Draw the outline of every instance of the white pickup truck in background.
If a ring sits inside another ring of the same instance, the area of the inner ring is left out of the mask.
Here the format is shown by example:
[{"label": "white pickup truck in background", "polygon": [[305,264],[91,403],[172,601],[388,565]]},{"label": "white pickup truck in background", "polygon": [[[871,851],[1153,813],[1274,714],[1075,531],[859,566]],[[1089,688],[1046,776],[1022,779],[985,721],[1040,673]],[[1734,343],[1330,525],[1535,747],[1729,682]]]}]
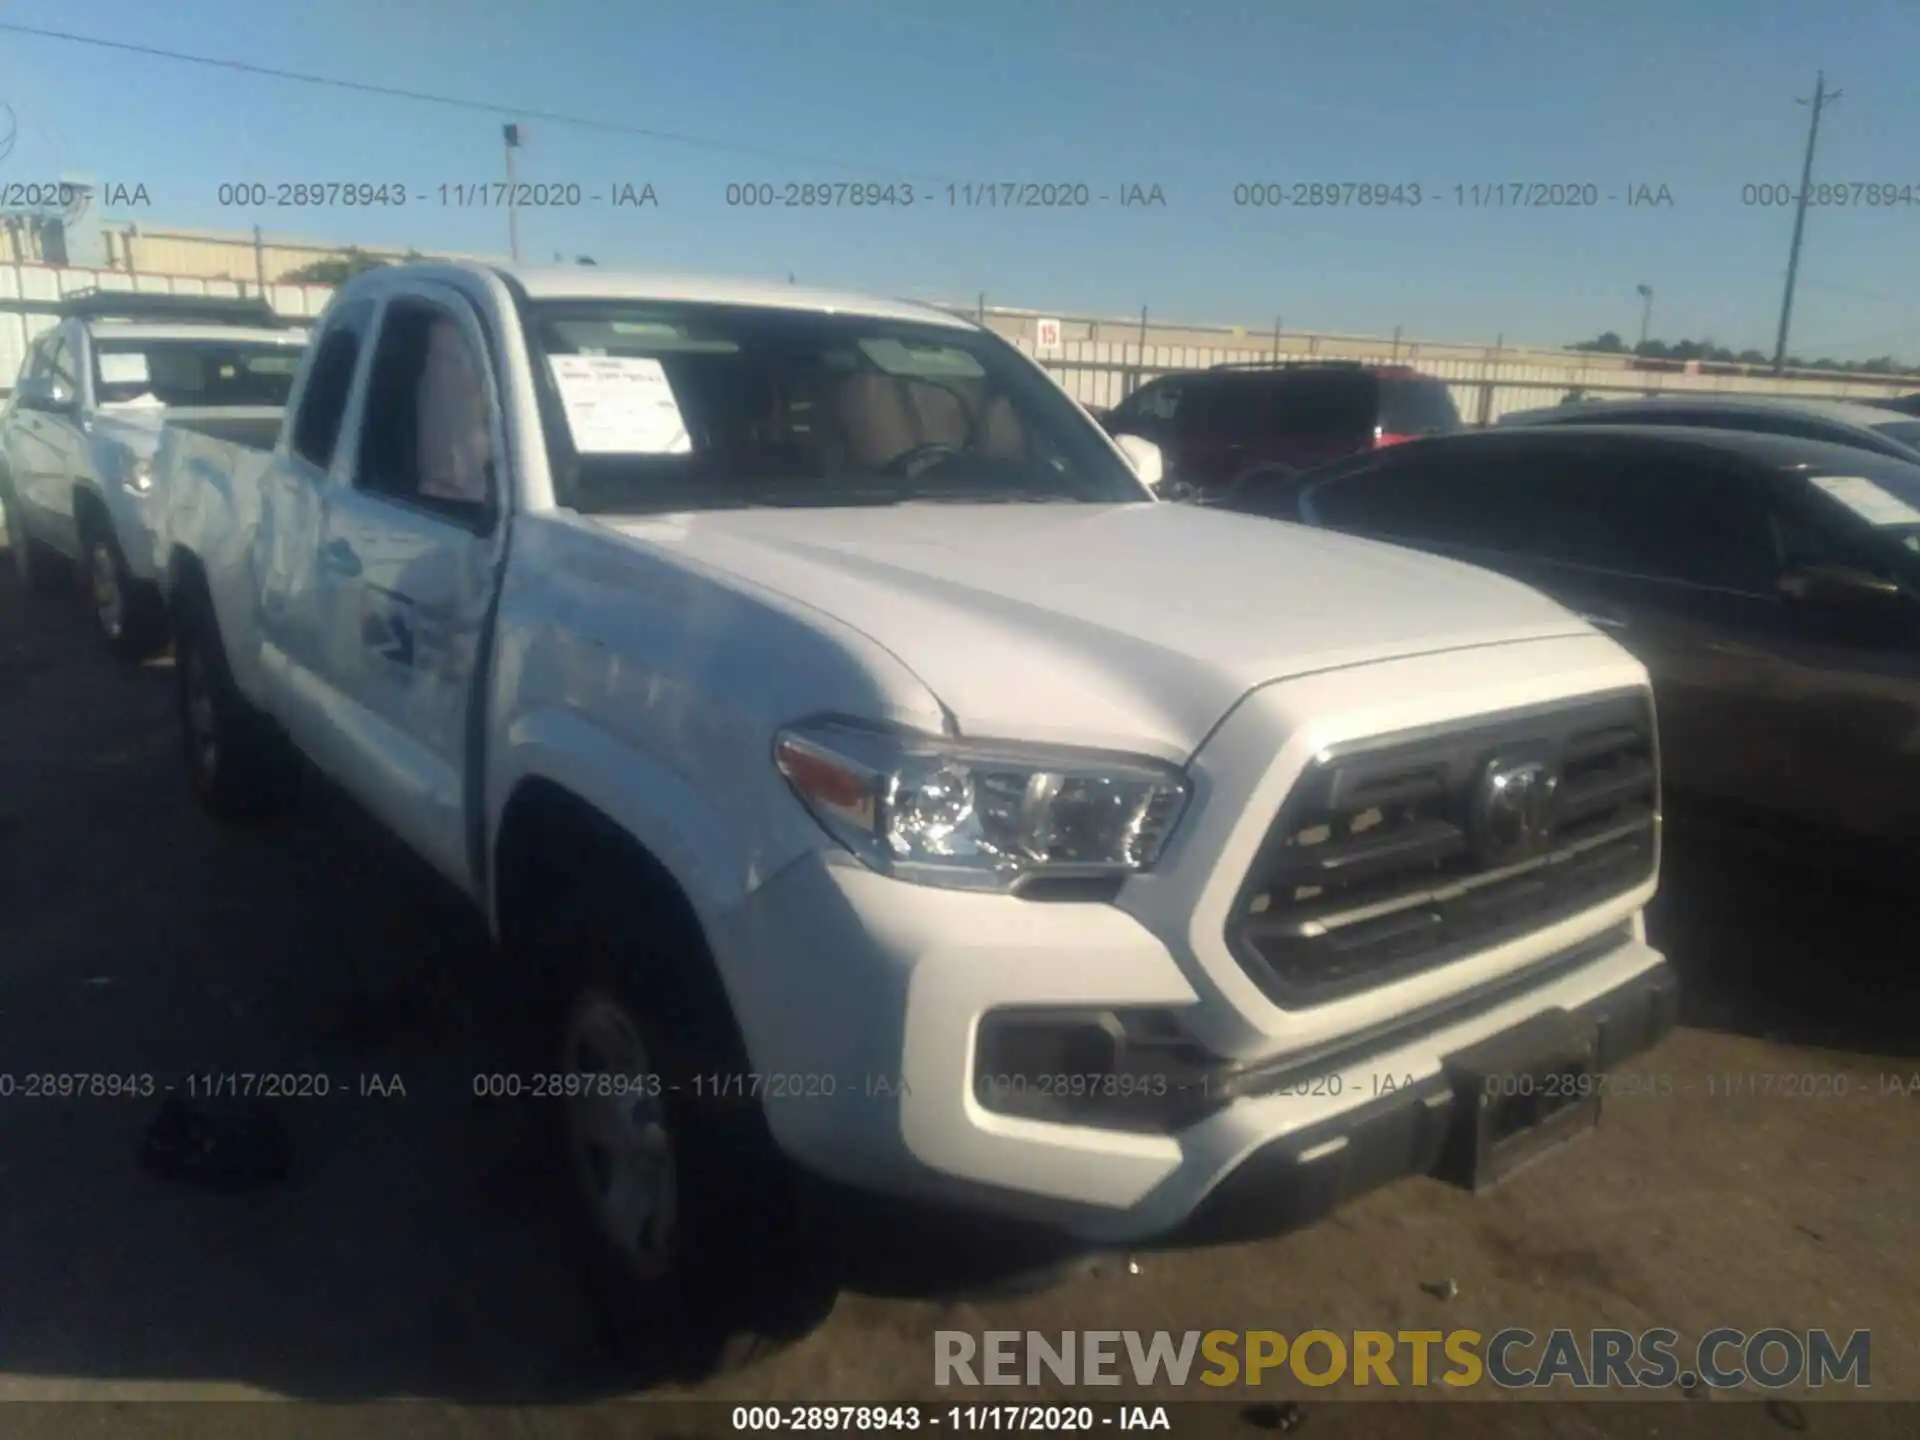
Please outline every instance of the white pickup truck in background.
[{"label": "white pickup truck in background", "polygon": [[1391,1177],[1434,1172],[1482,1186],[1595,1121],[1598,1073],[1650,1045],[1673,1023],[1675,983],[1640,919],[1658,881],[1659,797],[1653,710],[1643,667],[1568,612],[1514,581],[1393,547],[1156,500],[1118,447],[1043,371],[988,331],[937,310],[796,288],[457,264],[370,271],[341,289],[320,322],[272,452],[170,428],[160,455],[159,555],[176,627],[185,758],[197,792],[216,814],[254,813],[284,798],[291,743],[473,900],[518,969],[541,1058],[509,1091],[551,1103],[556,1163],[596,1297],[635,1335],[671,1331],[694,1369],[733,1359],[793,1270],[798,1196],[816,1181],[1031,1224],[1091,1246],[1302,1222]]},{"label": "white pickup truck in background", "polygon": [[59,323],[33,339],[0,424],[0,500],[15,561],[31,588],[45,592],[65,590],[75,561],[80,562],[101,632],[111,649],[126,658],[142,658],[163,644],[166,628],[152,550],[153,458],[166,423],[233,440],[271,444],[306,341],[306,331],[284,325],[264,302],[184,295],[90,291],[69,298]]}]

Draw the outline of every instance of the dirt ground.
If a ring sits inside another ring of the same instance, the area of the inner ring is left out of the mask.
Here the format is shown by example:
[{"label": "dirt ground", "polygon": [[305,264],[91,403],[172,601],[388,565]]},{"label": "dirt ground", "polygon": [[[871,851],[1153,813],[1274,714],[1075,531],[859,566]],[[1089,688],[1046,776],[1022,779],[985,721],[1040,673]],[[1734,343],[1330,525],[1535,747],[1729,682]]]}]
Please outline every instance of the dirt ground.
[{"label": "dirt ground", "polygon": [[[208,1195],[153,1179],[134,1160],[157,1099],[0,1100],[0,1398],[23,1401],[246,1397],[336,1401],[431,1400],[436,1434],[555,1433],[552,1401],[599,1402],[623,1388],[605,1368],[509,1122],[471,1095],[478,1041],[462,978],[485,959],[484,937],[458,900],[339,800],[320,794],[266,829],[236,834],[197,814],[179,773],[168,662],[124,669],[100,652],[77,602],[26,597],[0,560],[0,1069],[11,1072],[319,1071],[400,1079],[406,1094],[285,1102],[294,1166],[289,1183],[250,1198]],[[1714,1327],[1871,1330],[1874,1398],[1920,1400],[1920,1149],[1914,1077],[1920,1074],[1919,903],[1820,881],[1738,833],[1675,821],[1653,930],[1687,983],[1683,1028],[1635,1068],[1669,1077],[1669,1095],[1609,1100],[1600,1130],[1482,1199],[1422,1179],[1377,1192],[1312,1230],[1252,1244],[1110,1262],[1042,1294],[988,1301],[901,1295],[882,1273],[850,1287],[818,1331],[782,1356],[697,1392],[738,1402],[934,1400],[932,1330],[1119,1330],[1673,1327],[1687,1341]],[[16,1427],[116,1436],[163,1432],[140,1406],[10,1408]],[[1289,1379],[1232,1398],[1300,1406],[1308,1436],[1360,1433],[1359,1391],[1310,1391]],[[1758,1428],[1862,1434],[1890,1417],[1793,1394],[1803,1413],[1748,1407]],[[1507,1434],[1521,1406],[1429,1404],[1420,1433]],[[1846,1096],[1732,1095],[1709,1076],[1844,1074]],[[296,1433],[301,1406],[240,1406],[233,1433]],[[1541,1434],[1623,1433],[1563,1418]],[[1284,1431],[1274,1412],[1233,1412],[1250,1424]]]}]

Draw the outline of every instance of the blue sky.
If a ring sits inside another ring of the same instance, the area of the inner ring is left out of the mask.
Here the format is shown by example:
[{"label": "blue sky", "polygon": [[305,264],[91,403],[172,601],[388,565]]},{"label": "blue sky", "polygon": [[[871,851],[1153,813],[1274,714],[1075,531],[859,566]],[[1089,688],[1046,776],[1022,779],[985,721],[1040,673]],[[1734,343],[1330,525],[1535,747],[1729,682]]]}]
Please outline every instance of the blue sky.
[{"label": "blue sky", "polygon": [[[651,183],[658,208],[523,211],[526,257],[590,253],[602,263],[780,276],[889,293],[1095,314],[1298,327],[1469,341],[1552,344],[1639,327],[1638,284],[1655,288],[1653,334],[1772,349],[1792,213],[1742,204],[1743,184],[1796,181],[1816,67],[1846,93],[1823,120],[1817,179],[1913,186],[1911,207],[1810,214],[1793,351],[1920,361],[1920,7],[1916,0],[1187,0],[703,0],[486,4],[436,0],[322,0],[302,6],[204,0],[30,0],[0,5],[3,20],[508,106],[494,117],[0,32],[0,95],[14,110],[18,138],[0,179],[41,180],[72,172],[148,188],[151,209],[121,216],[160,225],[278,231],[330,239],[505,252],[504,212],[438,204],[438,186],[501,178],[500,124],[515,106],[704,138],[710,147],[529,119],[520,178],[605,194],[612,182]],[[948,206],[945,185],[972,181],[1084,182],[1094,196],[1158,184],[1165,206],[1029,212]],[[728,207],[729,182],[912,182],[920,196],[912,209],[773,211]],[[251,211],[217,203],[223,181],[402,183],[414,197],[404,209]],[[1236,183],[1316,181],[1420,184],[1421,207],[1260,211],[1233,204]],[[1604,196],[1665,184],[1672,206],[1552,210],[1460,207],[1451,187],[1517,180],[1591,184]]]}]

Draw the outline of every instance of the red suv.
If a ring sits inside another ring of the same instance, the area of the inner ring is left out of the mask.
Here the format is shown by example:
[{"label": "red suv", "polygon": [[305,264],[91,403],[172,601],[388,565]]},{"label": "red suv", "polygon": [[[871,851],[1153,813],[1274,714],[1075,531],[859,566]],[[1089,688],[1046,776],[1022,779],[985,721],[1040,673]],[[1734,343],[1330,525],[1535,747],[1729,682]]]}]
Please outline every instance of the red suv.
[{"label": "red suv", "polygon": [[1161,447],[1168,478],[1205,496],[1222,494],[1252,470],[1299,470],[1410,439],[1453,432],[1465,428],[1446,382],[1406,367],[1352,362],[1223,364],[1204,371],[1174,372],[1150,381],[1100,418],[1111,434],[1135,434]]}]

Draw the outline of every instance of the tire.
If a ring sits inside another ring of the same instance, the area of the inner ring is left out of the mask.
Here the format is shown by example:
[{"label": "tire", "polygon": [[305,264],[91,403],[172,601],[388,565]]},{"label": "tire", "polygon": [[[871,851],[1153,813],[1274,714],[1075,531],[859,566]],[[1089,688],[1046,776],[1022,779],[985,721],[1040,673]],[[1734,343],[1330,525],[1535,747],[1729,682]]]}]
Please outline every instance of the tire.
[{"label": "tire", "polygon": [[[529,1016],[546,1035],[546,1061],[534,1074],[639,1076],[642,1093],[622,1106],[597,1098],[535,1097],[564,1228],[606,1349],[624,1366],[644,1365],[648,1378],[692,1382],[751,1364],[812,1331],[830,1309],[837,1288],[803,1237],[801,1181],[771,1136],[758,1100],[749,1093],[716,1099],[714,1076],[747,1074],[743,1047],[702,938],[634,901],[640,889],[614,881],[582,890],[559,904],[529,940],[544,999]],[[652,1207],[628,1205],[623,1226],[612,1223],[611,1182],[618,1169],[605,1138],[614,1130],[649,1158],[657,1186]]]},{"label": "tire", "polygon": [[176,647],[177,698],[184,760],[190,785],[203,808],[222,820],[261,818],[285,807],[297,774],[287,745],[268,720],[245,701],[233,681],[210,606],[202,592],[188,588],[182,592]]},{"label": "tire", "polygon": [[133,578],[115,534],[94,521],[83,530],[84,566],[96,621],[109,650],[116,658],[130,662],[146,659],[164,647],[165,633],[164,607],[157,586]]},{"label": "tire", "polygon": [[72,577],[71,561],[43,541],[34,538],[26,527],[23,514],[8,485],[0,480],[0,505],[5,507],[8,542],[16,571],[28,590],[44,595],[56,593],[67,589]]}]

